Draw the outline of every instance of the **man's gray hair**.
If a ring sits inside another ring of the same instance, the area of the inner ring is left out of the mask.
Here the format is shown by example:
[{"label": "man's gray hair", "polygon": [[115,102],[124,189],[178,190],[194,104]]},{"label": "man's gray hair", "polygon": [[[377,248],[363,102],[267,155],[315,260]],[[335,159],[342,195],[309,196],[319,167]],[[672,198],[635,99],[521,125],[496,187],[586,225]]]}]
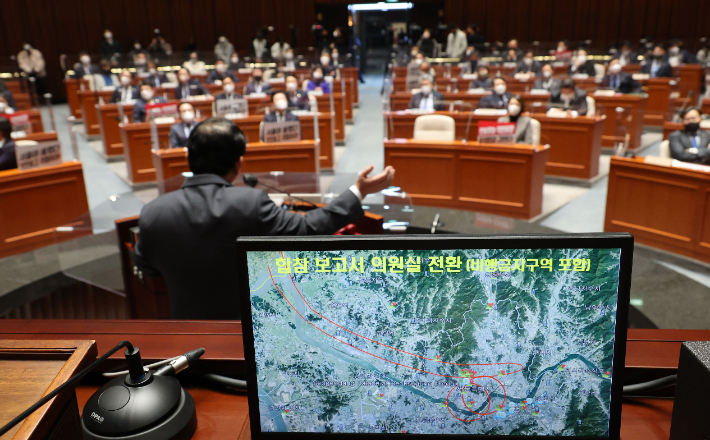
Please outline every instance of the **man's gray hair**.
[{"label": "man's gray hair", "polygon": [[420,78],[420,82],[426,80],[427,80],[433,83],[434,81],[434,79],[432,75],[428,74],[422,74]]}]

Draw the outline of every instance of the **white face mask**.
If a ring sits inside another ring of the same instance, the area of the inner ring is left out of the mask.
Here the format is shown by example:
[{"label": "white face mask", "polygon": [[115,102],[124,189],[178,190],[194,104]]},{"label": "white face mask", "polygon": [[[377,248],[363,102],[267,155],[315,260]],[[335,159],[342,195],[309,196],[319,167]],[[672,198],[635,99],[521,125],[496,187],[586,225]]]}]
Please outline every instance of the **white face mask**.
[{"label": "white face mask", "polygon": [[571,101],[574,97],[575,96],[574,93],[562,93],[561,95],[561,99],[565,101]]},{"label": "white face mask", "polygon": [[183,122],[185,122],[189,123],[193,121],[195,116],[194,112],[189,110],[182,113],[181,114],[181,118]]},{"label": "white face mask", "polygon": [[275,101],[274,104],[275,108],[280,111],[286,110],[288,106],[288,102],[285,100],[280,99],[280,100]]},{"label": "white face mask", "polygon": [[432,89],[432,86],[428,85],[423,85],[420,90],[423,95],[427,96],[431,93]]},{"label": "white face mask", "polygon": [[143,100],[148,101],[152,99],[154,95],[153,91],[149,90],[144,90],[140,93]]},{"label": "white face mask", "polygon": [[0,114],[6,113],[5,112],[7,108],[7,104],[3,102],[0,102]]},{"label": "white face mask", "polygon": [[677,55],[679,52],[679,48],[677,47],[673,47],[669,49],[670,54],[673,55]]},{"label": "white face mask", "polygon": [[543,77],[546,78],[550,78],[552,76],[552,72],[548,70],[544,70],[542,73]]},{"label": "white face mask", "polygon": [[334,52],[334,53],[331,54],[332,58],[335,60],[337,60],[339,58],[339,54]]},{"label": "white face mask", "polygon": [[126,86],[130,84],[131,84],[132,80],[130,77],[125,76],[121,76],[120,81],[122,85]]},{"label": "white face mask", "polygon": [[286,52],[285,55],[285,59],[289,60],[293,59],[294,56],[293,53],[289,52]]},{"label": "white face mask", "polygon": [[112,39],[112,33],[110,32],[106,32],[104,35],[106,39]]},{"label": "white face mask", "polygon": [[197,57],[191,57],[190,60],[191,63],[196,63],[198,61]]},{"label": "white face mask", "polygon": [[152,68],[148,70],[151,75],[156,75],[157,73],[157,69],[153,68]]},{"label": "white face mask", "polygon": [[324,56],[320,58],[320,61],[322,65],[328,65],[331,58]]},{"label": "white face mask", "polygon": [[235,88],[234,84],[224,84],[223,87],[224,92],[227,94],[229,94],[233,92]]},{"label": "white face mask", "polygon": [[186,75],[180,75],[179,77],[179,81],[183,83],[187,83],[189,81],[190,77]]},{"label": "white face mask", "polygon": [[223,36],[219,38],[219,42],[221,43],[225,43],[227,40],[225,39],[227,38]]},{"label": "white face mask", "polygon": [[286,84],[286,90],[291,91],[295,91],[297,88],[297,83],[289,82],[287,83]]},{"label": "white face mask", "polygon": [[582,64],[586,63],[587,59],[586,55],[581,55],[577,57],[577,60],[578,64]]},{"label": "white face mask", "polygon": [[323,76],[324,75],[320,72],[314,72],[313,74],[313,78],[316,79],[321,79]]},{"label": "white face mask", "polygon": [[135,50],[139,50],[141,49],[141,45],[139,44],[134,44],[134,46]]},{"label": "white face mask", "polygon": [[533,59],[531,58],[524,58],[524,65],[525,63],[528,67],[529,66],[533,64]]},{"label": "white face mask", "polygon": [[610,67],[609,68],[609,72],[612,74],[618,74],[620,71],[621,73],[622,68],[620,64],[615,64]]},{"label": "white face mask", "polygon": [[508,106],[508,111],[511,116],[516,116],[520,113],[521,109],[520,106],[512,104]]},{"label": "white face mask", "polygon": [[416,65],[420,65],[424,63],[422,62],[425,60],[421,59],[415,59],[415,63]]},{"label": "white face mask", "polygon": [[502,84],[501,84],[494,86],[494,92],[499,95],[503,95],[506,91],[507,89],[506,85]]},{"label": "white face mask", "polygon": [[340,33],[338,31],[334,31],[333,33],[333,37],[337,38],[340,37]]},{"label": "white face mask", "polygon": [[233,64],[237,64],[239,60],[240,59],[236,57],[232,57],[234,58],[231,58],[231,63]]},{"label": "white face mask", "polygon": [[565,47],[560,45],[560,46],[557,47],[557,52],[563,52],[567,49]]},{"label": "white face mask", "polygon": [[225,66],[221,64],[216,66],[215,65],[215,70],[219,73],[224,73],[226,70],[226,66]]},{"label": "white face mask", "polygon": [[27,44],[26,44],[23,46],[24,50],[29,51],[31,49],[31,45]]},{"label": "white face mask", "polygon": [[85,64],[89,64],[90,62],[90,57],[85,55],[80,58],[81,63]]},{"label": "white face mask", "polygon": [[144,65],[146,64],[146,60],[141,58],[140,58],[135,61],[136,66],[137,65]]}]

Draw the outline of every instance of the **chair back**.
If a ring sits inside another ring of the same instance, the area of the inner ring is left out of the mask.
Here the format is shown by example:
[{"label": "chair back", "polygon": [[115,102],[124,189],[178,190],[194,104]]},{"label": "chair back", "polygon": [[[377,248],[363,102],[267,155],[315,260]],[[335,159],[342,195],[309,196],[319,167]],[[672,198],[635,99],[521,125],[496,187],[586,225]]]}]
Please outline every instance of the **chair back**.
[{"label": "chair back", "polygon": [[414,139],[423,140],[430,140],[451,141],[455,140],[455,121],[452,117],[444,115],[423,115],[415,118],[414,131]]}]

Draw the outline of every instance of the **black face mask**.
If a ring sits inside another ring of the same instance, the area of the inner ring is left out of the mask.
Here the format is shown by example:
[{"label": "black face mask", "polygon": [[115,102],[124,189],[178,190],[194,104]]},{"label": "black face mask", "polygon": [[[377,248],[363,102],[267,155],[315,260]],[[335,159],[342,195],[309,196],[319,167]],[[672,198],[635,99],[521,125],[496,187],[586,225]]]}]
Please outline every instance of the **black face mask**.
[{"label": "black face mask", "polygon": [[690,133],[698,131],[700,127],[700,124],[698,123],[688,123],[684,125],[685,131],[692,132]]},{"label": "black face mask", "polygon": [[262,80],[262,76],[255,76],[253,77],[255,82],[260,82]]}]

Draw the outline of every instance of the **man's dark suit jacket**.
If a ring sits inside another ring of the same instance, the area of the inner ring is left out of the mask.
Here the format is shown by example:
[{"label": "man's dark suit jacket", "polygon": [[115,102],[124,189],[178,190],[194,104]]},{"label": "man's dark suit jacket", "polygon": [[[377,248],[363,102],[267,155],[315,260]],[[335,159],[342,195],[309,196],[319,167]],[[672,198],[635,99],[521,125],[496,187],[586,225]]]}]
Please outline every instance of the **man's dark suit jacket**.
[{"label": "man's dark suit jacket", "polygon": [[187,98],[189,96],[205,95],[209,95],[209,93],[200,82],[196,79],[192,79],[188,81],[187,86],[189,93],[187,96],[183,92],[185,88],[185,84],[178,84],[175,90],[175,96],[178,100]]},{"label": "man's dark suit jacket", "polygon": [[84,76],[88,76],[99,73],[98,66],[94,64],[90,64],[88,70],[82,63],[77,63],[74,67],[74,74],[73,78],[83,78]]},{"label": "man's dark suit jacket", "polygon": [[[109,102],[116,103],[121,102],[121,98],[124,87],[122,86],[116,88],[113,92]],[[130,86],[132,90],[131,97],[132,100],[136,100],[140,99],[140,93],[138,87],[134,86]]]},{"label": "man's dark suit jacket", "polygon": [[532,64],[529,66],[522,61],[518,63],[516,69],[514,73],[526,73],[530,72],[537,76],[541,74],[541,70],[542,66],[540,62],[534,60]]},{"label": "man's dark suit jacket", "polygon": [[[146,122],[146,108],[147,102],[139,97],[135,103],[133,109],[133,123],[142,122]],[[161,96],[156,96],[151,100],[151,104],[165,103],[167,101]]]},{"label": "man's dark suit jacket", "polygon": [[221,81],[228,77],[232,79],[235,83],[241,81],[236,77],[232,71],[226,70],[223,74],[218,72],[217,70],[212,70],[208,75],[206,82],[209,84],[213,84],[217,80]]},{"label": "man's dark suit jacket", "polygon": [[170,82],[169,81],[169,80],[165,74],[161,73],[157,73],[156,75],[150,75],[144,78],[144,82],[151,85],[153,87],[162,87],[164,83]]},{"label": "man's dark suit jacket", "polygon": [[[657,72],[655,77],[660,78],[664,77],[668,78],[673,77],[673,70],[668,62],[663,61],[660,66]],[[650,60],[644,65],[640,67],[640,73],[651,74],[652,64],[652,60]]]},{"label": "man's dark suit jacket", "polygon": [[[251,81],[245,86],[244,93],[245,95],[249,95],[256,92],[256,87],[255,82]],[[272,89],[272,85],[268,82],[262,81],[261,83],[262,89],[262,93],[270,93]]]},{"label": "man's dark suit jacket", "polygon": [[[500,109],[507,109],[507,104],[513,95],[509,92],[507,92],[502,96],[494,93],[483,97],[480,100],[477,108]],[[505,95],[505,99],[501,98]]]},{"label": "man's dark suit jacket", "polygon": [[2,148],[0,148],[0,171],[13,169],[17,168],[17,165],[15,149],[15,142],[11,139],[7,139],[4,144]]},{"label": "man's dark suit jacket", "polygon": [[699,138],[698,147],[698,153],[693,153],[686,151],[693,147],[690,135],[686,130],[678,130],[670,134],[668,138],[671,153],[671,157],[680,161],[704,164],[710,164],[710,149],[708,149],[710,142],[710,132],[703,130],[698,130],[697,134]]},{"label": "man's dark suit jacket", "polygon": [[572,75],[575,74],[586,74],[590,77],[595,77],[596,73],[594,66],[594,62],[588,59],[584,64],[580,66],[573,72],[571,64],[568,70],[568,74]]},{"label": "man's dark suit jacket", "polygon": [[[215,95],[215,100],[226,99],[228,99],[227,95],[224,93],[222,93],[216,96]],[[244,97],[238,93],[234,92],[231,95],[231,99],[241,99]]]},{"label": "man's dark suit jacket", "polygon": [[184,122],[179,122],[171,126],[169,136],[170,142],[170,146],[174,148],[186,147],[188,138],[185,134],[185,126]]},{"label": "man's dark suit jacket", "polygon": [[[264,115],[263,122],[277,122],[277,116],[275,112],[272,112]],[[299,121],[298,116],[294,115],[290,111],[286,110],[284,116],[284,121]],[[260,138],[263,142],[263,129],[260,134]]]},{"label": "man's dark suit jacket", "polygon": [[618,75],[618,81],[611,75],[605,75],[599,85],[600,88],[610,88],[614,84],[614,89],[622,93],[631,93],[636,92],[640,90],[641,86],[638,82],[633,79],[631,74],[624,72],[620,72]]},{"label": "man's dark suit jacket", "polygon": [[493,87],[494,83],[494,79],[490,77],[486,77],[485,79],[475,79],[471,81],[470,85],[470,89],[482,88],[487,90],[491,90]]},{"label": "man's dark suit jacket", "polygon": [[[558,106],[561,108],[568,110],[575,110],[581,116],[586,115],[588,110],[586,98],[587,94],[584,90],[577,88],[575,90],[575,96],[569,103],[566,107]],[[565,104],[561,98],[561,92],[557,91],[556,93],[551,93],[549,103],[554,104]]]},{"label": "man's dark suit jacket", "polygon": [[533,85],[533,89],[538,89],[542,90],[543,89],[547,90],[551,93],[560,92],[561,81],[556,78],[552,78],[549,86],[545,88],[545,84],[551,80],[543,78],[539,78],[535,80]]},{"label": "man's dark suit jacket", "polygon": [[289,106],[296,108],[299,110],[309,110],[310,106],[308,98],[307,93],[302,91],[298,90],[294,92],[286,92],[286,96],[289,102]]},{"label": "man's dark suit jacket", "polygon": [[278,208],[262,190],[245,187],[235,187],[219,176],[212,174],[201,174],[188,178],[180,190],[163,195],[143,207],[139,220],[140,238],[134,254],[134,262],[146,276],[162,276],[168,286],[172,319],[241,319],[239,295],[248,295],[250,292],[239,292],[236,273],[237,263],[235,241],[239,236],[302,235],[329,235],[364,215],[359,199],[350,190],[346,191],[324,208],[311,210],[305,216]]},{"label": "man's dark suit jacket", "polygon": [[[432,90],[433,97],[434,101],[434,111],[446,111],[446,105],[442,102],[436,102],[444,100],[444,96],[442,93],[435,90]],[[413,109],[419,109],[422,100],[425,96],[420,92],[413,95],[410,101],[408,108]]]}]

